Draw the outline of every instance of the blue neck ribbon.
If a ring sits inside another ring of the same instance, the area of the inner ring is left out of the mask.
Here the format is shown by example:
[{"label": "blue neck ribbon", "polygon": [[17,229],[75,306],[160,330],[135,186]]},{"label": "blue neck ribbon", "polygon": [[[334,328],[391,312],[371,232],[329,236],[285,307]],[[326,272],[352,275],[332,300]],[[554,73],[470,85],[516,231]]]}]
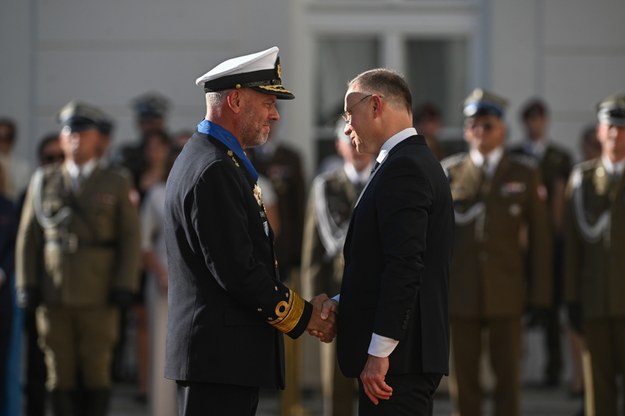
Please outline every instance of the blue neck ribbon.
[{"label": "blue neck ribbon", "polygon": [[238,141],[229,131],[217,124],[205,119],[198,124],[198,132],[209,135],[215,138],[223,144],[229,149],[233,151],[236,156],[242,161],[245,167],[256,183],[259,176],[257,172]]}]

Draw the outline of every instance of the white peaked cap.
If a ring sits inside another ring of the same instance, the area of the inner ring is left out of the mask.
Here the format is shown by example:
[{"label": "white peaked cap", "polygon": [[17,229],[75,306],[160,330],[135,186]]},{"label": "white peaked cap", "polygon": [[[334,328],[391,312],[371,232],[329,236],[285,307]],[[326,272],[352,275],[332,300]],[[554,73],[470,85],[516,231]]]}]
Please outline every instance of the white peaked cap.
[{"label": "white peaked cap", "polygon": [[274,95],[279,99],[293,99],[294,95],[281,84],[281,68],[278,54],[280,49],[275,46],[263,51],[226,60],[196,79],[196,85],[203,86],[206,92],[211,92],[237,88],[252,88],[263,93]]}]

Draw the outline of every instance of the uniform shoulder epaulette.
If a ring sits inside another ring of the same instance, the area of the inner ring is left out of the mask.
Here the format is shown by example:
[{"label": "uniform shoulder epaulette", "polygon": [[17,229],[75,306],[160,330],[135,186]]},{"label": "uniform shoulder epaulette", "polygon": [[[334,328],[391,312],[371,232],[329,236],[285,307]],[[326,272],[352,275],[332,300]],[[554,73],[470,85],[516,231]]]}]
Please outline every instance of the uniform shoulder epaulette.
[{"label": "uniform shoulder epaulette", "polygon": [[573,170],[577,170],[581,172],[594,171],[597,165],[597,159],[590,159],[592,160],[588,160],[577,163],[573,168]]},{"label": "uniform shoulder epaulette", "polygon": [[514,153],[508,153],[512,161],[516,162],[521,165],[522,165],[531,169],[536,169],[538,168],[538,164],[536,160],[530,156],[522,154]]},{"label": "uniform shoulder epaulette", "polygon": [[459,153],[452,155],[445,158],[440,162],[442,166],[445,170],[447,170],[457,165],[463,161],[469,153],[463,152]]}]

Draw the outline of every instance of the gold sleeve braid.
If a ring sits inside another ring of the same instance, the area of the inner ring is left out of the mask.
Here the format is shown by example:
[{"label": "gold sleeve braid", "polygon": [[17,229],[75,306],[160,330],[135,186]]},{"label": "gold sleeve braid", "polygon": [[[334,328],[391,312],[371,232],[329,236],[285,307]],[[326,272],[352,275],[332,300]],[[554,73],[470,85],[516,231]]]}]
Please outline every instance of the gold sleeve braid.
[{"label": "gold sleeve braid", "polygon": [[289,296],[288,301],[282,301],[277,304],[275,308],[275,314],[277,318],[270,322],[276,329],[284,333],[288,333],[293,330],[298,323],[303,313],[305,305],[305,301],[296,293],[289,289]]}]

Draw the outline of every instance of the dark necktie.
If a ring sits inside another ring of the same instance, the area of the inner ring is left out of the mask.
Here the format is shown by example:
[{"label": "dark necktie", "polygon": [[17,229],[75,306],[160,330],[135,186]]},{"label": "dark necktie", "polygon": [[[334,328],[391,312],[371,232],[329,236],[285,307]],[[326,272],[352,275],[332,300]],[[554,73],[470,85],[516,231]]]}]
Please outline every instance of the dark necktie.
[{"label": "dark necktie", "polygon": [[380,165],[381,164],[377,161],[376,161],[371,171],[371,175],[372,174],[377,170]]}]

